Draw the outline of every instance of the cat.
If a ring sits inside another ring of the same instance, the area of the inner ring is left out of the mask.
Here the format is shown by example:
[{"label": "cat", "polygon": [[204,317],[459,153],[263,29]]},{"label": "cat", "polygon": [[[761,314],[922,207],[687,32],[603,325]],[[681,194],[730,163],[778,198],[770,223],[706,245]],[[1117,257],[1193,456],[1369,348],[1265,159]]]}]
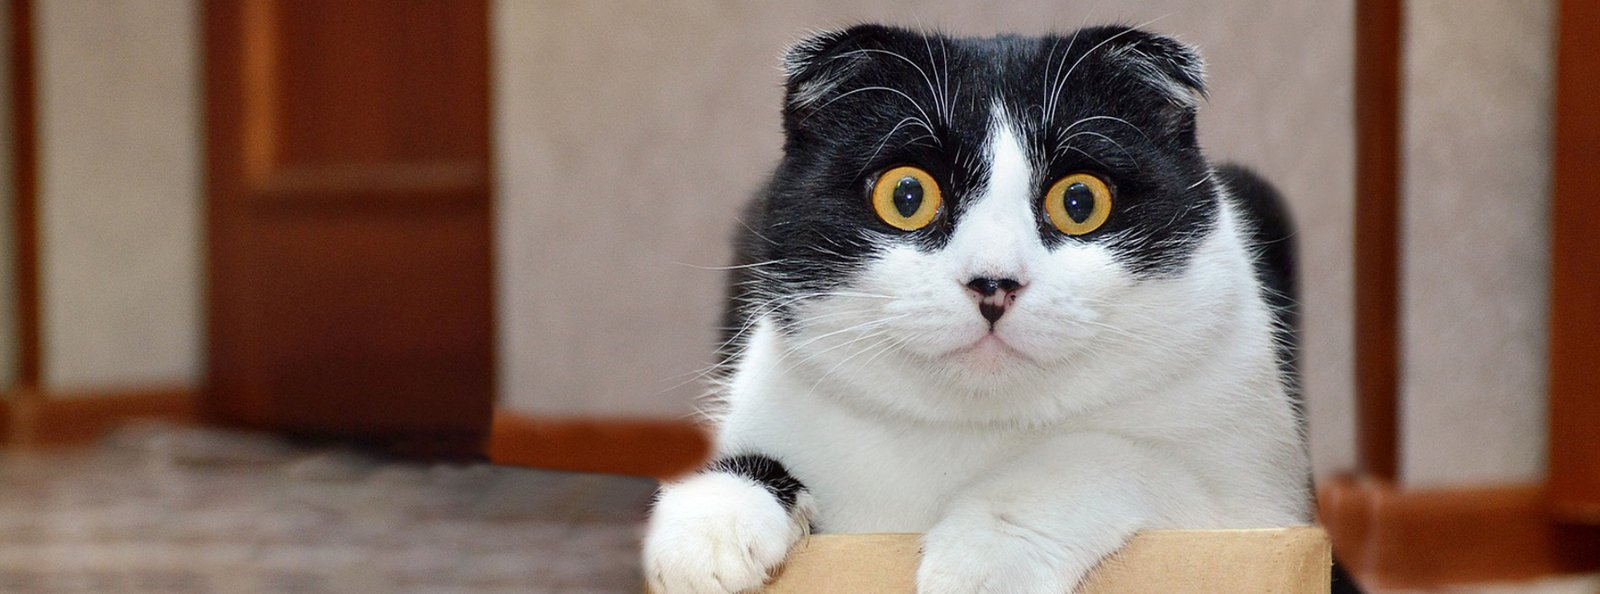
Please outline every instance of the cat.
[{"label": "cat", "polygon": [[1205,93],[1204,64],[1195,49],[1169,37],[1123,26],[1090,27],[1060,36],[963,38],[870,24],[813,35],[786,52],[783,159],[745,213],[731,285],[724,373],[716,390],[715,460],[698,473],[664,484],[653,506],[643,545],[644,576],[658,594],[746,591],[762,586],[806,532],[925,532],[916,583],[923,594],[987,592],[1061,594],[1140,529],[1250,529],[1310,523],[1309,463],[1293,368],[1292,249],[1286,211],[1271,186],[1242,167],[1211,165],[1196,142],[1196,111]]}]

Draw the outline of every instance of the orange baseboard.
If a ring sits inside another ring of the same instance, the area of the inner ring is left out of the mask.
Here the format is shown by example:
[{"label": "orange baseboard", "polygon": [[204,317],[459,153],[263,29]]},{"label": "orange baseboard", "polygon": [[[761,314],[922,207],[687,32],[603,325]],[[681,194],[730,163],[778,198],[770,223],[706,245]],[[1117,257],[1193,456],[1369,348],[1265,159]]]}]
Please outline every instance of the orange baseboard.
[{"label": "orange baseboard", "polygon": [[69,445],[91,442],[128,421],[141,418],[153,418],[186,423],[196,422],[199,417],[196,396],[192,390],[185,388],[159,388],[109,392],[61,394],[17,393],[0,400],[0,418],[5,424],[4,444],[23,447]]},{"label": "orange baseboard", "polygon": [[538,417],[500,410],[494,414],[487,451],[489,458],[497,464],[663,478],[677,476],[699,467],[711,453],[710,439],[702,429],[692,423],[662,420],[578,419],[557,419]]},{"label": "orange baseboard", "polygon": [[1341,478],[1325,483],[1319,490],[1320,517],[1331,536],[1338,559],[1364,586],[1386,588],[1423,588],[1462,583],[1523,580],[1552,575],[1600,571],[1600,527],[1565,526],[1555,522],[1547,510],[1542,486],[1518,485],[1471,489],[1403,490],[1385,482],[1367,479]]},{"label": "orange baseboard", "polygon": [[[711,452],[710,438],[693,423],[661,420],[596,419],[553,419],[496,411],[486,452],[497,464],[665,478],[691,471],[701,465]],[[0,400],[0,444],[16,447],[58,446],[90,443],[127,422],[145,417],[184,423],[199,423],[202,419],[197,394],[186,387],[97,393],[65,394],[14,393]]]}]

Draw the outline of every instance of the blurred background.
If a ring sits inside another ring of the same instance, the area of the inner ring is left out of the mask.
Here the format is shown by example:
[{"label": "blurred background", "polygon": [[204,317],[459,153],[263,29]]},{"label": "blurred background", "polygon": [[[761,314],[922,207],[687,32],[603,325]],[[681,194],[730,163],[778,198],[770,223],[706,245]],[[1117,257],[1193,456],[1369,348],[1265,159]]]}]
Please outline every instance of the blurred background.
[{"label": "blurred background", "polygon": [[[1200,112],[1201,143],[1212,159],[1254,166],[1289,197],[1300,233],[1304,384],[1321,514],[1342,559],[1370,590],[1600,592],[1584,574],[1600,571],[1600,372],[1600,206],[1600,60],[1588,41],[1600,37],[1600,8],[1586,0],[1222,0],[675,2],[528,0],[0,0],[0,380],[0,590],[230,590],[173,553],[154,575],[107,543],[211,543],[266,533],[265,516],[285,535],[334,532],[318,543],[355,556],[292,561],[303,541],[258,539],[216,567],[323,567],[258,575],[240,591],[385,589],[630,590],[630,537],[651,482],[511,469],[525,467],[661,477],[693,467],[708,447],[691,418],[717,335],[723,266],[736,215],[779,158],[780,52],[812,31],[875,20],[969,35],[1060,31],[1109,22],[1142,25],[1199,46],[1209,65],[1210,97]],[[445,560],[422,539],[396,554],[382,534],[415,527],[419,513],[459,536]],[[348,569],[386,550],[398,571],[412,581],[358,581]],[[540,565],[535,557],[574,535],[591,535],[594,554]],[[340,519],[302,515],[308,496],[338,510]],[[394,508],[372,526],[350,518],[373,506]],[[299,494],[221,508],[263,492]],[[139,484],[192,484],[178,495]]]}]

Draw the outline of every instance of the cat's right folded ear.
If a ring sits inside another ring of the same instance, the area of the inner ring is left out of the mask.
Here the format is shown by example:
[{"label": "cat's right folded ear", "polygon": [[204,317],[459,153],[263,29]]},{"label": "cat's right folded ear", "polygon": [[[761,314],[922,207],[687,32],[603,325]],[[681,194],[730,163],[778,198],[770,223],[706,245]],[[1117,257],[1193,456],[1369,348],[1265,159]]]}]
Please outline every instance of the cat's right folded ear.
[{"label": "cat's right folded ear", "polygon": [[786,105],[790,110],[803,111],[814,106],[835,88],[847,80],[854,71],[871,60],[874,50],[879,50],[911,32],[876,24],[859,24],[849,28],[815,33],[789,47],[783,57],[782,63],[786,78]]}]

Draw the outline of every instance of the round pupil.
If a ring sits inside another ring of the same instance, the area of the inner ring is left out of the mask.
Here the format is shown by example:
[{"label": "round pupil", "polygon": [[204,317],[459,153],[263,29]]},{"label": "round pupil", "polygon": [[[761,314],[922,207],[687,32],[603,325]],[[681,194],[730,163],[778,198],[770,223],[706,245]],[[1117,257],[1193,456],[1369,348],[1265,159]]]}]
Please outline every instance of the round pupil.
[{"label": "round pupil", "polygon": [[923,201],[924,191],[922,185],[916,178],[908,176],[900,179],[895,187],[893,194],[893,202],[896,209],[902,217],[911,217],[918,211]]},{"label": "round pupil", "polygon": [[1081,224],[1088,220],[1094,209],[1094,195],[1092,190],[1086,185],[1082,183],[1073,183],[1065,189],[1064,202],[1064,209],[1067,215],[1075,222]]}]

